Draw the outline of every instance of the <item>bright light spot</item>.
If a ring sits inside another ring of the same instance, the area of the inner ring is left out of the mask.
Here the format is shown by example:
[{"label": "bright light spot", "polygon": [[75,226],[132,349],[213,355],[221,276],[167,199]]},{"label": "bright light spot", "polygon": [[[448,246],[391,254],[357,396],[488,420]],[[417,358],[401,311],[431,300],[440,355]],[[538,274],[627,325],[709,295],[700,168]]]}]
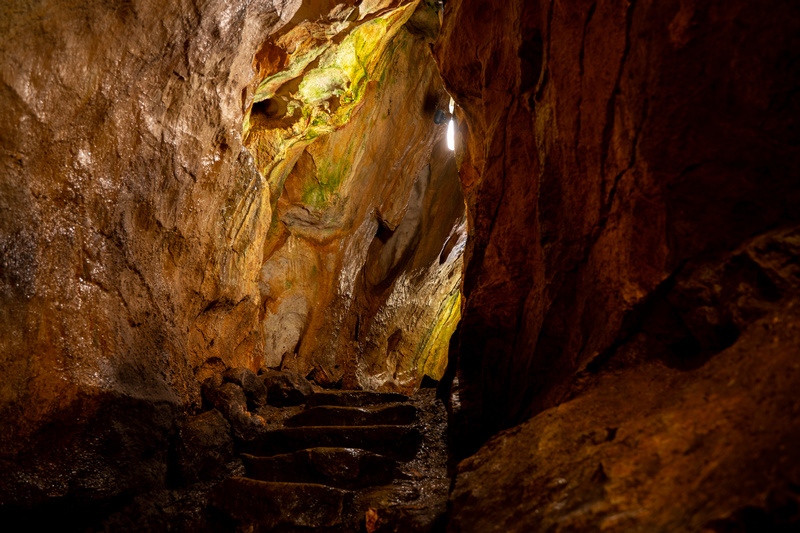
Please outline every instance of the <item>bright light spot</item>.
[{"label": "bright light spot", "polygon": [[[455,148],[455,126],[454,121],[451,117],[451,119],[448,126],[447,137],[447,145],[452,152]],[[452,117],[454,110],[455,102],[451,96],[449,103],[449,111]]]},{"label": "bright light spot", "polygon": [[447,135],[447,146],[451,151],[455,149],[455,130],[454,121],[451,119],[448,126]]}]

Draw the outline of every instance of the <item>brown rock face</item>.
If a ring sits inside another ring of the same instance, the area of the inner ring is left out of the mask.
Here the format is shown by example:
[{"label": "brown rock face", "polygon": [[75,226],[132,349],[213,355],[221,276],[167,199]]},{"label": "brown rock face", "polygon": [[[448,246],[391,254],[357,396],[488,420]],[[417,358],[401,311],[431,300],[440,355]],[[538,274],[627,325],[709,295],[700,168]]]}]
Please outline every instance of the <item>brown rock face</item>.
[{"label": "brown rock face", "polygon": [[800,156],[796,123],[798,74],[796,59],[800,22],[797,6],[789,2],[648,2],[642,1],[512,2],[501,9],[464,1],[448,2],[436,53],[447,87],[456,97],[465,156],[461,176],[468,200],[472,239],[468,244],[457,390],[465,428],[484,437],[562,400],[576,372],[603,358],[635,320],[640,306],[657,299],[688,259],[738,246],[746,238],[797,218],[800,193],[796,178]]},{"label": "brown rock face", "polygon": [[[77,514],[82,506],[165,485],[180,411],[201,409],[200,383],[232,367],[241,373],[280,365],[327,384],[412,389],[422,374],[442,374],[448,339],[459,313],[459,277],[465,234],[465,207],[452,154],[440,147],[444,129],[432,123],[436,106],[447,104],[428,45],[439,30],[434,8],[418,1],[355,2],[157,2],[137,0],[130,2],[7,2],[0,9],[0,360],[0,434],[0,504],[34,505],[44,501],[62,501]],[[258,424],[239,393],[233,432],[242,439]],[[247,383],[221,385],[228,397]]]},{"label": "brown rock face", "polygon": [[609,530],[614,531],[792,531],[800,522],[797,488],[800,484],[800,464],[794,451],[800,444],[800,428],[794,421],[800,411],[800,365],[797,360],[800,341],[799,261],[800,229],[772,231],[749,241],[739,249],[688,263],[664,298],[644,313],[639,330],[620,345],[599,372],[593,369],[580,375],[566,401],[491,439],[478,453],[459,464],[449,531],[499,531],[505,532]]},{"label": "brown rock face", "polygon": [[[449,531],[523,532],[544,531],[792,531],[799,521],[796,490],[800,474],[795,453],[800,437],[796,424],[779,425],[775,422],[796,417],[800,409],[795,392],[800,384],[800,373],[795,362],[800,323],[794,306],[795,315],[769,315],[754,325],[734,347],[716,357],[691,377],[658,363],[646,362],[600,376],[584,394],[493,438],[479,453],[461,463],[453,497],[454,509]],[[635,343],[625,350],[628,357],[648,358],[650,346]]]},{"label": "brown rock face", "polygon": [[[277,9],[270,2],[255,4],[206,3],[200,12],[188,2],[13,2],[3,4],[0,26],[1,159],[0,182],[0,364],[0,413],[3,419],[2,452],[4,461],[40,441],[46,443],[48,463],[34,453],[24,455],[31,464],[3,463],[7,477],[16,469],[28,469],[16,482],[35,487],[37,497],[59,497],[74,493],[113,495],[125,489],[141,469],[109,457],[115,453],[133,459],[151,448],[160,450],[155,461],[164,461],[166,433],[173,430],[166,411],[156,424],[146,414],[200,399],[193,370],[215,355],[231,366],[259,368],[256,329],[260,297],[251,276],[260,266],[270,207],[263,180],[241,143],[241,92],[252,76],[250,64],[263,36],[284,25],[289,7]],[[106,476],[92,479],[93,461],[109,462]],[[163,484],[167,466],[162,463],[146,483]],[[25,492],[4,487],[4,500],[25,500]],[[123,428],[150,427],[135,435]],[[128,473],[115,479],[116,467]]]},{"label": "brown rock face", "polygon": [[636,1],[512,2],[496,7],[470,1],[447,2],[442,33],[435,49],[445,84],[457,100],[464,163],[460,169],[471,227],[466,256],[463,317],[457,342],[458,360],[452,391],[454,445],[468,455],[499,429],[527,421],[498,435],[458,466],[449,531],[790,531],[799,524],[797,445],[798,329],[797,286],[800,141],[798,136],[800,9],[792,2]]}]

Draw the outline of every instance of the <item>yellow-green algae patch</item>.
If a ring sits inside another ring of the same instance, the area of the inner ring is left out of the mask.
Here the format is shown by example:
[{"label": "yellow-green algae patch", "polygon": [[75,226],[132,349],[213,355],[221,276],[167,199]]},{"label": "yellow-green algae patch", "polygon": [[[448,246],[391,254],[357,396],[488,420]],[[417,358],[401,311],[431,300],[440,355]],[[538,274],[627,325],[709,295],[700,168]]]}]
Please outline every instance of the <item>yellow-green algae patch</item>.
[{"label": "yellow-green algae patch", "polygon": [[[304,78],[299,87],[299,90],[295,97],[309,104],[318,104],[327,100],[335,96],[341,96],[345,94],[345,90],[350,86],[350,79],[343,70],[335,66],[313,69]],[[326,121],[317,121],[317,123],[311,125],[323,125]]]},{"label": "yellow-green algae patch", "polygon": [[350,169],[352,158],[350,155],[352,149],[352,145],[348,150],[347,157],[342,158],[336,162],[323,162],[317,166],[317,174],[306,180],[303,185],[301,199],[303,203],[315,209],[321,209],[327,206],[338,194],[339,187]]},{"label": "yellow-green algae patch", "polygon": [[257,88],[253,100],[253,104],[269,98],[272,98],[280,87],[287,82],[301,75],[307,66],[315,60],[321,55],[330,47],[330,43],[324,43],[323,45],[313,48],[305,53],[301,54],[296,57],[290,57],[290,62],[287,68],[268,77],[261,81]]},{"label": "yellow-green algae patch", "polygon": [[452,336],[461,317],[461,294],[460,289],[456,288],[441,305],[436,320],[426,336],[416,358],[417,373],[420,378],[425,374],[436,380],[440,380],[443,376],[447,366],[449,345]]},{"label": "yellow-green algae patch", "polygon": [[[258,170],[269,180],[271,190],[280,193],[282,184],[274,180],[287,174],[285,169],[273,174],[274,167],[284,161],[291,161],[295,154],[322,135],[332,132],[347,124],[363,98],[367,84],[386,68],[386,52],[393,38],[414,12],[420,0],[416,0],[357,25],[338,45],[327,43],[289,57],[289,63],[285,69],[260,82],[254,98],[256,102],[274,97],[285,83],[303,75],[297,90],[289,94],[286,116],[273,121],[266,126],[261,126],[251,119],[249,110],[244,122],[244,141],[255,157]],[[340,185],[343,179],[325,182]],[[322,199],[319,195],[310,195],[316,200]],[[316,62],[317,66],[301,73]]]}]

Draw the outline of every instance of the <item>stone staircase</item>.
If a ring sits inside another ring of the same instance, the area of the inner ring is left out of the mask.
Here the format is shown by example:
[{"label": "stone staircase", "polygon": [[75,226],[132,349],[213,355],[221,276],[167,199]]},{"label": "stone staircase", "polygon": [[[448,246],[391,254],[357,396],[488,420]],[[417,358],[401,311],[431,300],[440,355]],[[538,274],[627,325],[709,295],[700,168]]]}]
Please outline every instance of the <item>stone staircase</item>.
[{"label": "stone staircase", "polygon": [[320,392],[310,396],[303,410],[285,420],[281,427],[268,431],[249,445],[242,456],[245,467],[245,476],[229,478],[218,485],[211,494],[211,503],[235,521],[239,531],[287,532],[366,533],[400,532],[407,533],[438,531],[445,514],[449,485],[447,474],[447,450],[444,436],[446,413],[431,389],[422,389],[411,398],[400,394],[357,391]]}]

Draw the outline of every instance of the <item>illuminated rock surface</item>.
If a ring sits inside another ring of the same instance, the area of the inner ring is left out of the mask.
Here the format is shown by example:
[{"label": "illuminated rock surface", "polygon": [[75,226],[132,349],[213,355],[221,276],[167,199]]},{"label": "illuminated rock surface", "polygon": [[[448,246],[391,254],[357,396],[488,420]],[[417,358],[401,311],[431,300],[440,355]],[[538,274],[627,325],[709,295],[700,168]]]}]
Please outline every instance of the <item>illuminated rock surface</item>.
[{"label": "illuminated rock surface", "polygon": [[[432,0],[98,1],[11,0],[0,12],[0,516],[22,516],[32,529],[236,531],[263,502],[222,515],[207,502],[217,483],[252,471],[268,478],[285,462],[316,484],[328,474],[332,489],[301,489],[294,495],[328,495],[330,506],[315,515],[275,483],[298,482],[287,474],[243,484],[286,504],[260,523],[263,529],[307,523],[347,531],[353,523],[373,531],[429,531],[443,510],[447,487],[441,446],[431,476],[416,477],[411,463],[399,491],[378,488],[358,496],[341,492],[364,489],[345,469],[375,468],[378,487],[396,474],[378,454],[406,460],[430,434],[442,436],[442,410],[424,390],[428,407],[375,408],[444,375],[439,391],[450,398],[452,447],[460,460],[451,496],[450,531],[793,531],[800,520],[797,417],[798,287],[800,7],[787,0],[611,0],[487,2],[448,0],[442,14]],[[458,127],[455,154],[443,142],[449,119],[433,122],[453,96]],[[274,453],[279,459],[254,462],[241,452]],[[370,391],[321,393],[324,386]],[[327,419],[336,430],[307,425]]]},{"label": "illuminated rock surface", "polygon": [[[0,412],[3,416],[1,501],[29,506],[78,498],[81,507],[164,485],[168,480],[167,457],[182,411],[201,411],[201,382],[227,368],[281,367],[312,376],[319,384],[412,391],[424,374],[437,378],[444,372],[447,345],[458,318],[461,253],[466,239],[464,205],[453,154],[442,147],[444,128],[433,123],[435,109],[447,104],[429,48],[439,28],[435,9],[419,1],[347,2],[161,3],[142,0],[131,2],[11,2],[0,9],[2,172],[0,176]],[[259,428],[237,385],[229,380],[218,399],[238,439]],[[129,433],[131,419],[144,428]]]},{"label": "illuminated rock surface", "polygon": [[[312,376],[321,384],[343,383],[346,388],[411,390],[423,372],[438,379],[444,371],[447,344],[459,312],[458,285],[465,234],[464,206],[453,155],[443,145],[444,128],[433,124],[433,112],[448,103],[427,45],[436,36],[437,22],[422,8],[411,18],[413,4],[391,15],[364,23],[338,44],[322,50],[317,68],[312,62],[296,93],[291,93],[298,80],[265,90],[270,104],[256,120],[251,114],[246,138],[273,190],[283,190],[276,204],[259,285],[264,303],[263,340],[267,367],[281,366]],[[384,34],[397,33],[392,42],[370,42]],[[344,89],[333,83],[342,77],[353,80]],[[312,82],[320,87],[311,94]],[[443,251],[450,240],[452,250]]]}]

